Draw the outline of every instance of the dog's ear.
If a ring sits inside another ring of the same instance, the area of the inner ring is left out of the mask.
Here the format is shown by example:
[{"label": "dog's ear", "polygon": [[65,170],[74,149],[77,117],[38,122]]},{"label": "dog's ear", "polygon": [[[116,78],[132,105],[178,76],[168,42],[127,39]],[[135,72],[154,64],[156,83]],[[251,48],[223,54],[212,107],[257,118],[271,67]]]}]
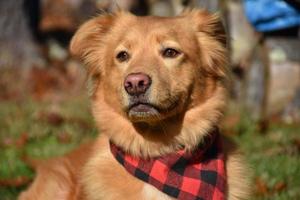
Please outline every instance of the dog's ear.
[{"label": "dog's ear", "polygon": [[97,67],[96,58],[92,54],[93,51],[98,51],[102,44],[105,36],[112,26],[113,22],[115,18],[113,14],[105,14],[94,18],[81,25],[73,37],[70,43],[70,51],[72,55],[78,57],[83,61],[87,68],[89,73],[93,74],[94,71]]},{"label": "dog's ear", "polygon": [[200,48],[201,57],[204,62],[205,68],[209,74],[218,78],[222,78],[226,77],[226,71],[228,62],[227,57],[228,59],[227,52],[227,39],[225,30],[221,20],[218,14],[212,14],[206,11],[202,10],[187,10],[181,14],[188,19],[192,24],[194,30],[196,34]]}]

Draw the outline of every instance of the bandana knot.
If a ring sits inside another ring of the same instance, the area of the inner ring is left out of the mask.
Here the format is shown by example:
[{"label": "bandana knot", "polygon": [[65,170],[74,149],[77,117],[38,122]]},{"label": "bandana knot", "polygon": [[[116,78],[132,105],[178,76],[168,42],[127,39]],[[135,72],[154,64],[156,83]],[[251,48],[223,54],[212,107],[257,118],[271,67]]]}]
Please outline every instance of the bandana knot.
[{"label": "bandana knot", "polygon": [[210,134],[209,133],[193,152],[187,152],[183,150],[163,156],[149,159],[143,159],[131,156],[130,154],[124,152],[121,148],[110,142],[111,152],[116,159],[131,175],[153,186],[162,192],[174,198],[181,200],[225,200],[226,179],[224,161],[224,156],[218,131],[217,129]]}]

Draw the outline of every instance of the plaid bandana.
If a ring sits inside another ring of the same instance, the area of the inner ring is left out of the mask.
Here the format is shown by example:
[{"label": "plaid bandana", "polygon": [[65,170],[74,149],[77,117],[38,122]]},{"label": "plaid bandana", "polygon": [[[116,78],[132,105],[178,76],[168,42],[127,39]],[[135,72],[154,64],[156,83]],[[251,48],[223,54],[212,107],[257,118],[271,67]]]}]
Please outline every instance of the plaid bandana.
[{"label": "plaid bandana", "polygon": [[219,136],[218,130],[217,130],[206,136],[204,140],[194,152],[190,153],[182,150],[162,157],[153,158],[146,160],[131,156],[115,145],[111,141],[110,144],[111,152],[119,163],[131,174],[137,178],[155,187],[162,192],[174,198],[181,200],[225,200],[225,190],[226,186],[225,175],[224,157]]}]

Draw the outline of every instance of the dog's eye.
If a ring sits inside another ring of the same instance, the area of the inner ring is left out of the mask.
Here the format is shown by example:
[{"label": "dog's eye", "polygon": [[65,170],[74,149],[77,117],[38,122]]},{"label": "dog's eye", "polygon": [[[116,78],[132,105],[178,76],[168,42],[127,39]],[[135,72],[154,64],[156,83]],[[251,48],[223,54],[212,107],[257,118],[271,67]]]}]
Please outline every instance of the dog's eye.
[{"label": "dog's eye", "polygon": [[118,53],[116,57],[119,62],[124,62],[128,60],[129,59],[129,55],[126,51],[122,51]]},{"label": "dog's eye", "polygon": [[166,48],[168,49],[164,49],[162,53],[163,57],[168,58],[173,58],[177,57],[180,53],[180,52],[176,50],[171,48]]}]

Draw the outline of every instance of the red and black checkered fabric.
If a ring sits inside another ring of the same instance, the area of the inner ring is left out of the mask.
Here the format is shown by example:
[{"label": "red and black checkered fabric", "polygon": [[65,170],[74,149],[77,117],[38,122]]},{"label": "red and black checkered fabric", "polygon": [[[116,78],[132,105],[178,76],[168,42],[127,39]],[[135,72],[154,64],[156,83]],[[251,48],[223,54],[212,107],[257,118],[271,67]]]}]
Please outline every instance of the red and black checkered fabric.
[{"label": "red and black checkered fabric", "polygon": [[112,143],[110,143],[111,152],[119,163],[131,174],[137,178],[147,183],[152,185],[164,193],[180,200],[222,200],[226,199],[225,195],[226,181],[225,175],[224,156],[222,149],[218,131],[217,130],[206,136],[205,139],[194,152],[187,152],[181,151],[161,157],[154,158],[147,160],[139,158],[133,157],[129,154],[125,153],[122,149]]}]

